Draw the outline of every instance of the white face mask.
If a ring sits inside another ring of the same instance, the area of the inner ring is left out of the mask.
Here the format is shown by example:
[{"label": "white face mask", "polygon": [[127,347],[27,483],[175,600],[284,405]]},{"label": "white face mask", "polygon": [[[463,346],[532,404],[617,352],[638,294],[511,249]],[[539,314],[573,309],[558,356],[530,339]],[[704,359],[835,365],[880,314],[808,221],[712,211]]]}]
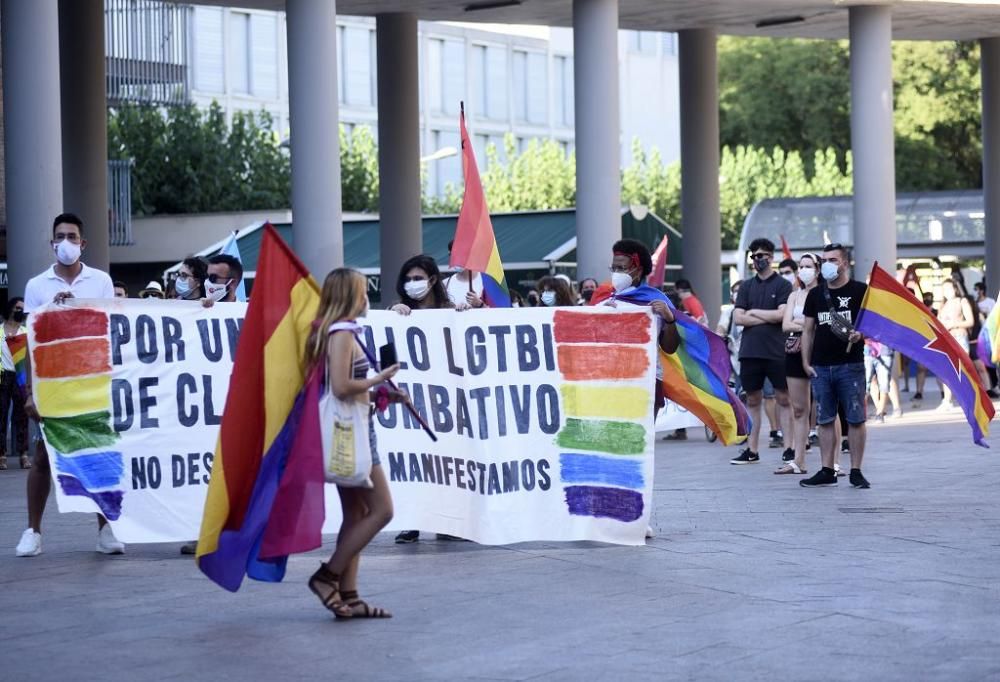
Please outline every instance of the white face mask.
[{"label": "white face mask", "polygon": [[798,272],[798,276],[804,285],[808,286],[815,280],[816,276],[815,268],[807,267],[801,267]]},{"label": "white face mask", "polygon": [[53,249],[59,263],[65,266],[70,266],[76,263],[80,258],[82,249],[80,245],[65,239],[54,244]]},{"label": "white face mask", "polygon": [[830,281],[836,280],[839,274],[838,267],[835,263],[825,262],[821,266],[821,273],[825,280]]},{"label": "white face mask", "polygon": [[796,275],[792,273],[782,274],[782,278],[794,286],[796,282]]},{"label": "white face mask", "polygon": [[212,300],[218,302],[227,296],[228,290],[228,286],[231,281],[230,279],[225,282],[215,283],[207,282],[205,286],[207,297]]},{"label": "white face mask", "polygon": [[404,283],[404,290],[409,297],[415,300],[421,300],[426,297],[430,290],[429,281],[427,280],[417,280]]},{"label": "white face mask", "polygon": [[541,299],[542,303],[546,306],[553,306],[556,301],[556,295],[554,291],[546,291],[541,294]]},{"label": "white face mask", "polygon": [[613,272],[611,275],[611,282],[613,287],[616,292],[620,292],[632,286],[632,277],[629,273],[623,272]]}]

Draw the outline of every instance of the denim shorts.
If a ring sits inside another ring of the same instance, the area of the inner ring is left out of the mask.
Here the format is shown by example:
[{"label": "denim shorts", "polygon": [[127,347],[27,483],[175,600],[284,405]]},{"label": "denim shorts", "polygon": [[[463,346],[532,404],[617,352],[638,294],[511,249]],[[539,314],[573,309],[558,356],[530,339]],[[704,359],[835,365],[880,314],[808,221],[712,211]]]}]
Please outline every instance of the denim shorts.
[{"label": "denim shorts", "polygon": [[877,378],[878,386],[880,392],[885,392],[889,390],[891,376],[893,365],[895,361],[895,352],[888,355],[872,356],[866,354],[864,358],[866,381],[866,386],[870,386],[873,376]]},{"label": "denim shorts", "polygon": [[837,419],[838,405],[842,406],[845,412],[847,424],[860,425],[866,422],[866,406],[865,402],[866,388],[865,382],[866,376],[863,362],[830,366],[813,366],[816,375],[812,380],[813,395],[817,406],[817,423],[821,425],[831,424]]}]

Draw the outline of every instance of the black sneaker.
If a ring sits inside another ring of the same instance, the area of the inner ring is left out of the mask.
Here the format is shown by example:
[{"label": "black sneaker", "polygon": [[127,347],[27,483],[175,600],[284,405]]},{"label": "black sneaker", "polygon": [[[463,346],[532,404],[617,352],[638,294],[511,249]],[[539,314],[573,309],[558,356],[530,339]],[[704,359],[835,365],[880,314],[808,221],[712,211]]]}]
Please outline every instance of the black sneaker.
[{"label": "black sneaker", "polygon": [[759,462],[759,454],[751,451],[748,447],[741,452],[739,456],[730,460],[730,463],[734,465],[741,465]]},{"label": "black sneaker", "polygon": [[782,462],[788,462],[794,460],[795,453],[793,448],[788,448],[784,450],[782,457]]},{"label": "black sneaker", "polygon": [[841,452],[844,453],[848,453],[850,452],[849,443],[848,439],[843,437],[841,445]]},{"label": "black sneaker", "polygon": [[912,398],[913,401],[920,401],[924,398],[923,397],[921,392],[915,392]]},{"label": "black sneaker", "polygon": [[866,489],[870,488],[870,485],[859,469],[854,469],[852,468],[850,472],[849,479],[850,484],[855,488]]},{"label": "black sneaker", "polygon": [[395,539],[395,544],[408,544],[417,542],[420,536],[419,531],[413,530],[408,531],[403,531],[398,534]]},{"label": "black sneaker", "polygon": [[798,481],[801,487],[816,487],[837,486],[837,478],[834,470],[825,467],[808,479]]},{"label": "black sneaker", "polygon": [[771,431],[770,433],[769,448],[779,448],[783,446],[783,439],[780,431]]}]

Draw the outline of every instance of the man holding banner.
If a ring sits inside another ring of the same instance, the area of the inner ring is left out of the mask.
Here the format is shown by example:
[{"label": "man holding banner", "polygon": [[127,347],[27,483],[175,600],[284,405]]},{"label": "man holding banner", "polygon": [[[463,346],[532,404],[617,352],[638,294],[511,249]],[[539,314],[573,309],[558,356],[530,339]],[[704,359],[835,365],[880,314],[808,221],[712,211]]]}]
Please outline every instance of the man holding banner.
[{"label": "man holding banner", "polygon": [[[50,302],[60,303],[70,298],[95,299],[113,299],[115,295],[113,283],[108,273],[86,266],[79,258],[86,245],[83,223],[78,216],[68,213],[57,216],[53,223],[53,237],[50,243],[57,262],[50,268],[29,280],[25,288],[24,312],[29,314]],[[41,553],[41,521],[52,482],[49,459],[44,443],[39,439],[35,453],[35,462],[29,473],[27,487],[29,526],[22,535],[15,552],[18,557],[36,556]],[[118,541],[104,516],[98,515],[98,531],[97,551],[106,554],[124,554],[124,545]],[[25,409],[31,418],[41,421],[29,385]]]}]

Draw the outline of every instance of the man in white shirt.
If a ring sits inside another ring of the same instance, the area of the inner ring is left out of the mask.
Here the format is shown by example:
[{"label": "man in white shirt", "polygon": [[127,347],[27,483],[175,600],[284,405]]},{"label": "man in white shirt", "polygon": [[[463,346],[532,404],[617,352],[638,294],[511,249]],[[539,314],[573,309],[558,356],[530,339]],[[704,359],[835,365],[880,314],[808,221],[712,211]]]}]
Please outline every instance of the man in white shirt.
[{"label": "man in white shirt", "polygon": [[[53,236],[51,243],[56,260],[54,265],[27,282],[24,298],[24,311],[29,314],[51,302],[60,303],[70,298],[91,299],[110,299],[115,297],[114,285],[108,273],[86,266],[79,258],[87,245],[83,235],[83,222],[78,216],[68,213],[57,216],[53,223]],[[29,472],[27,490],[29,528],[24,531],[16,549],[16,556],[23,557],[36,556],[41,553],[41,521],[51,486],[51,475],[48,455],[43,442],[39,440],[36,446],[34,465]],[[97,551],[106,554],[124,554],[124,545],[118,541],[104,517],[98,514],[98,530]],[[29,386],[25,409],[29,416],[37,421],[39,417]]]}]

